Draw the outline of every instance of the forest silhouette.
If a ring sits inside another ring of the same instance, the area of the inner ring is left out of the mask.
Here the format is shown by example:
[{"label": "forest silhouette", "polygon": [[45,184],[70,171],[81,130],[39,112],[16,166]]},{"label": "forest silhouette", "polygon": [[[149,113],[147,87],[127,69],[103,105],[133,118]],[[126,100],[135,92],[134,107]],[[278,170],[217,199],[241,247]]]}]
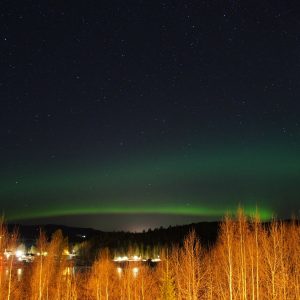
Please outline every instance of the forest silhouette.
[{"label": "forest silhouette", "polygon": [[195,230],[191,230],[182,243],[169,245],[160,249],[159,254],[161,261],[154,266],[146,263],[137,262],[120,266],[113,261],[113,254],[110,248],[101,248],[96,258],[89,267],[76,269],[74,262],[70,261],[64,253],[69,248],[68,241],[58,229],[49,240],[41,230],[36,246],[39,255],[36,255],[34,261],[23,266],[21,277],[13,255],[5,259],[3,253],[8,249],[14,249],[18,243],[18,232],[10,233],[5,223],[1,221],[0,228],[0,251],[1,255],[0,276],[0,300],[11,300],[28,299],[32,300],[57,299],[100,300],[114,299],[118,300],[157,299],[165,300],[180,299],[192,300],[201,299],[252,300],[256,299],[275,300],[300,299],[300,229],[299,224],[296,220],[289,222],[274,220],[266,224],[262,223],[257,215],[248,218],[240,208],[235,216],[226,216],[220,224],[216,241],[209,246],[202,244]]}]

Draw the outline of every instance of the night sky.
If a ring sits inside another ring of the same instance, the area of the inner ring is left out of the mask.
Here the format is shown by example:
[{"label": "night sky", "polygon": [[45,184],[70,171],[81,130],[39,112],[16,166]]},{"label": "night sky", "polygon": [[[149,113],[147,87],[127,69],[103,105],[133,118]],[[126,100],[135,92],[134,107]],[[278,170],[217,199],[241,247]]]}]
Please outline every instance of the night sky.
[{"label": "night sky", "polygon": [[258,208],[263,219],[273,217],[287,218],[294,214],[299,215],[300,201],[300,8],[298,1],[268,0],[138,1],[1,1],[0,21],[0,207],[8,221],[31,223],[56,223],[110,230],[120,229],[137,231],[153,227],[220,219],[224,213],[235,211],[240,204],[249,214]]}]

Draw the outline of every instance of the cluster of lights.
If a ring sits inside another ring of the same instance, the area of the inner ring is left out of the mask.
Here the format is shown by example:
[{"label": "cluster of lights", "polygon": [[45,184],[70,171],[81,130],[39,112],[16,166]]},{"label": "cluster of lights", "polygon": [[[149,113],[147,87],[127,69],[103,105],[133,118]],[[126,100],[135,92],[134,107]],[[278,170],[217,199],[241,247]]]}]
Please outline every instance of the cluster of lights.
[{"label": "cluster of lights", "polygon": [[20,250],[16,250],[15,253],[15,255],[19,261],[21,261],[25,259],[25,255],[24,251]]},{"label": "cluster of lights", "polygon": [[9,250],[5,250],[4,253],[4,255],[7,260],[11,258],[11,257],[15,257],[17,260],[21,262],[22,261],[27,261],[33,258],[28,256],[30,255],[26,254],[23,250],[17,250],[14,252]]},{"label": "cluster of lights", "polygon": [[[113,259],[113,261],[118,262],[122,262],[129,261],[127,262],[133,261],[137,262],[138,261],[142,261],[146,262],[148,260],[146,259],[142,259],[142,257],[140,256],[135,255],[131,257],[125,256],[119,256]],[[157,258],[155,258],[151,259],[151,262],[160,262],[161,260],[158,254]]]},{"label": "cluster of lights", "polygon": [[[26,253],[24,250],[18,249],[14,251],[9,250],[5,249],[4,253],[4,257],[7,261],[8,260],[15,257],[18,261],[23,262],[21,261],[32,262],[34,258],[34,255],[35,254]],[[74,258],[76,255],[74,248],[70,253],[68,249],[64,249],[62,254],[68,256],[70,260],[71,259]],[[42,252],[37,252],[35,255],[38,256],[47,256],[49,252],[45,251],[40,251]],[[3,258],[0,254],[0,260],[4,259]]]},{"label": "cluster of lights", "polygon": [[114,261],[119,262],[127,261],[130,259],[126,256],[122,256],[124,257],[118,256],[120,257],[115,258]]},{"label": "cluster of lights", "polygon": [[15,255],[16,258],[20,261],[24,259],[25,255],[24,251],[20,250],[16,250],[14,254],[12,251],[9,251],[5,250],[4,254],[6,258],[7,259],[8,259],[12,256]]},{"label": "cluster of lights", "polygon": [[[145,259],[144,259],[140,256],[135,255],[130,257],[126,256],[119,256],[114,258],[113,261],[121,263],[124,262],[141,262],[141,261],[145,262],[149,260]],[[139,272],[139,268],[138,267],[134,267],[131,269],[133,277],[137,277]],[[121,267],[117,267],[116,270],[119,276],[120,278],[124,269]],[[155,258],[151,259],[151,262],[160,262],[161,260],[159,256],[159,255]]]}]

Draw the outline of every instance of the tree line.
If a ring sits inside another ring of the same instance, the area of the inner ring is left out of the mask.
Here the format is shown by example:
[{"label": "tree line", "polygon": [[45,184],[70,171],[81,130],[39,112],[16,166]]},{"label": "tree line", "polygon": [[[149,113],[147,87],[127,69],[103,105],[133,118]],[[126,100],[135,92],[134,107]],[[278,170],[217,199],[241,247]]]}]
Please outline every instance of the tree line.
[{"label": "tree line", "polygon": [[128,264],[122,267],[113,262],[113,254],[109,248],[102,248],[89,268],[76,269],[63,253],[69,247],[67,239],[63,236],[61,231],[56,231],[49,241],[42,231],[36,245],[39,254],[32,263],[23,266],[23,275],[18,274],[18,269],[15,265],[13,254],[6,260],[3,255],[6,249],[12,249],[17,245],[18,233],[9,233],[5,224],[1,221],[0,228],[0,251],[1,255],[0,270],[0,299],[14,300],[23,299],[42,300],[46,299],[85,300],[91,299],[100,300],[116,299],[120,300],[155,299],[167,300],[178,299],[194,300],[201,299],[252,300],[256,299],[267,300],[281,300],[300,299],[300,228],[297,221],[285,222],[274,220],[266,225],[261,222],[258,216],[248,217],[244,215],[243,211],[239,210],[236,217],[226,216],[220,224],[217,238],[215,243],[209,246],[202,244],[195,230],[191,230],[181,243],[166,246],[160,249],[161,262],[154,267],[137,261],[134,265]]}]

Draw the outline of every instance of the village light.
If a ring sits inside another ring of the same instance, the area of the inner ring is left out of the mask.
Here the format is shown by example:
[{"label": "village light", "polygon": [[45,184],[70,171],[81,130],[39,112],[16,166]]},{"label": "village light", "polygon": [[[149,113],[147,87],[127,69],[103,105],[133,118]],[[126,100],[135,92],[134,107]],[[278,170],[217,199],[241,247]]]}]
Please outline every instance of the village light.
[{"label": "village light", "polygon": [[17,271],[17,279],[19,282],[22,278],[23,272],[22,268],[18,268]]},{"label": "village light", "polygon": [[23,256],[24,256],[24,252],[21,250],[17,250],[15,253],[16,257],[19,258]]},{"label": "village light", "polygon": [[122,262],[123,261],[128,261],[128,257],[127,256],[123,256],[123,257],[120,256],[116,258],[115,257],[114,261]]},{"label": "village light", "polygon": [[139,257],[135,255],[134,257],[133,255],[133,260],[138,261],[136,260],[140,260],[140,257]]},{"label": "village light", "polygon": [[4,255],[6,256],[6,260],[7,258],[8,260],[11,255],[11,252],[10,251],[6,251],[5,249]]},{"label": "village light", "polygon": [[122,272],[122,268],[118,267],[117,270],[117,272],[120,276]]},{"label": "village light", "polygon": [[135,277],[138,275],[139,269],[136,267],[135,266],[132,270],[134,278]]}]

